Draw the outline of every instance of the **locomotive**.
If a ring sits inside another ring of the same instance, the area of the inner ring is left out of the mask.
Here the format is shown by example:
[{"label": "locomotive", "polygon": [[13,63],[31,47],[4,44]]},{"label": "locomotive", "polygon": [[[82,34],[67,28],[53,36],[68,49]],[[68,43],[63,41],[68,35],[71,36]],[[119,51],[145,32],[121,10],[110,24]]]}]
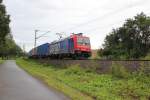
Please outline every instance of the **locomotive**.
[{"label": "locomotive", "polygon": [[86,59],[91,56],[91,48],[90,41],[89,37],[83,36],[82,32],[77,34],[73,34],[70,36],[66,38],[56,41],[50,43],[46,43],[39,46],[35,48],[33,48],[30,52],[29,50],[28,56],[32,58],[46,58],[61,59],[65,58],[82,59]]}]

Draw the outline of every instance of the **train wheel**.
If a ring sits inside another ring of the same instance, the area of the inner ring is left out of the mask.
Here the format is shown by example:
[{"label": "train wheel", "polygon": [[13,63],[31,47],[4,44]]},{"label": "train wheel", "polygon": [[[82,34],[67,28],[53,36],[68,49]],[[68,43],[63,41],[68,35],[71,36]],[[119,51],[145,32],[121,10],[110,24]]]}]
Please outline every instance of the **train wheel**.
[{"label": "train wheel", "polygon": [[62,55],[59,55],[58,59],[63,59]]},{"label": "train wheel", "polygon": [[75,61],[76,60],[78,59],[77,55],[73,55],[72,57]]}]

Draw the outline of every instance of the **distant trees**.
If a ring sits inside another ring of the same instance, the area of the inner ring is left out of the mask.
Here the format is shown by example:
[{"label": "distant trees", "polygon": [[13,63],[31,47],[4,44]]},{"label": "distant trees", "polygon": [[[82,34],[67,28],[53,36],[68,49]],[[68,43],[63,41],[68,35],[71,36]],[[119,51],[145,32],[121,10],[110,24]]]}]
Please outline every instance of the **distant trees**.
[{"label": "distant trees", "polygon": [[99,51],[99,55],[106,57],[110,59],[135,59],[146,56],[150,50],[150,17],[147,16],[143,13],[137,15],[133,18],[127,19],[125,23],[124,23],[122,27],[115,29],[108,35],[107,35],[105,39],[105,43],[103,45],[103,49],[100,49]]},{"label": "distant trees", "polygon": [[19,55],[17,56],[22,55],[22,53],[23,53],[21,48],[17,45],[13,39],[12,35],[10,34],[8,34],[5,39],[5,44],[3,46],[2,51],[2,55],[5,56],[16,56]]},{"label": "distant trees", "polygon": [[5,7],[2,3],[2,0],[0,0],[0,57],[3,56],[17,55],[22,53],[22,52],[21,48],[17,45],[15,43],[11,34],[10,33],[10,29],[9,25],[10,21],[10,17],[11,16],[7,15]]}]

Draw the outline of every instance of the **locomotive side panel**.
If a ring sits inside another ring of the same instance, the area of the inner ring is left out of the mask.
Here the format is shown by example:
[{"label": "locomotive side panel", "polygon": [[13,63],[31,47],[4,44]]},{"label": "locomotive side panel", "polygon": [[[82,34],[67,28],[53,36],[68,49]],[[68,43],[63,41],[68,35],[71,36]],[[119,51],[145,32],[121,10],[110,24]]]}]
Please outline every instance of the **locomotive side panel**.
[{"label": "locomotive side panel", "polygon": [[60,54],[65,54],[69,53],[68,50],[69,52],[68,46],[69,42],[68,39],[63,39],[65,40],[60,41]]},{"label": "locomotive side panel", "polygon": [[74,46],[74,42],[73,38],[69,38],[68,42],[69,40],[68,45],[68,51],[70,54],[74,54],[74,50],[75,50]]}]

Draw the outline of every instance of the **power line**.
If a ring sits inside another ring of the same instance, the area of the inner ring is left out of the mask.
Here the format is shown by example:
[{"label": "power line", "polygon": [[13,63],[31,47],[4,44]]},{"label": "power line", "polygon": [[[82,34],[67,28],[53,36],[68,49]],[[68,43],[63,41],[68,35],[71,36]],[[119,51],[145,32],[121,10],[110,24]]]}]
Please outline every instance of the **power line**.
[{"label": "power line", "polygon": [[38,39],[44,36],[48,33],[52,31],[46,31],[48,32],[44,33],[41,35],[35,38]]},{"label": "power line", "polygon": [[[89,25],[89,24],[94,22],[100,19],[101,20],[106,19],[104,18],[111,17],[113,15],[123,11],[124,10],[126,10],[134,7],[138,5],[140,5],[147,2],[143,2],[143,0],[140,0],[142,1],[135,2],[137,3],[133,5],[134,4],[130,4],[121,8],[106,14],[102,16],[97,17],[94,19],[92,19],[83,23],[81,23],[72,27],[67,29],[68,30],[76,29],[77,28],[81,27],[85,25]],[[57,26],[53,26],[55,27],[51,28],[51,30],[55,30],[61,27],[64,27],[66,24],[65,23]],[[94,9],[92,10],[91,11],[91,12],[95,10]],[[144,0],[147,1],[149,0]],[[97,7],[96,9],[98,9]],[[90,14],[89,12],[88,14]],[[86,14],[85,16],[87,16]],[[66,29],[65,28],[65,30],[66,30]]]},{"label": "power line", "polygon": [[98,30],[103,29],[107,27],[109,27],[116,24],[117,23],[119,23],[123,21],[118,21],[118,22],[110,24],[105,26],[93,28],[88,30],[85,30],[89,32]]},{"label": "power line", "polygon": [[[143,2],[143,0],[140,0],[142,1],[137,2],[135,6],[132,5],[134,4],[131,4],[116,10],[106,14],[102,16],[100,16],[96,18],[83,23],[77,25],[68,29],[69,30],[71,30],[82,26],[87,25],[90,23],[92,23],[100,19],[101,20],[106,19],[104,18],[110,17],[115,14],[123,11],[124,10],[126,10],[134,7],[138,5],[140,5],[146,2]],[[147,0],[147,1],[148,1],[149,0]]]},{"label": "power line", "polygon": [[[35,38],[34,43],[34,48],[36,48],[37,40],[38,39],[42,37],[46,34],[50,32],[51,31],[46,31],[48,32],[41,34],[43,35],[37,36],[38,31],[39,32],[41,31],[39,30],[35,30],[35,35],[34,40]],[[36,53],[36,50],[35,51]]]},{"label": "power line", "polygon": [[[123,22],[121,21],[117,21],[117,22],[110,24],[106,26],[98,27],[87,30],[85,31],[91,32],[89,31],[94,31],[102,29],[116,24],[117,23]],[[149,14],[150,14],[150,12],[146,13]]]}]

